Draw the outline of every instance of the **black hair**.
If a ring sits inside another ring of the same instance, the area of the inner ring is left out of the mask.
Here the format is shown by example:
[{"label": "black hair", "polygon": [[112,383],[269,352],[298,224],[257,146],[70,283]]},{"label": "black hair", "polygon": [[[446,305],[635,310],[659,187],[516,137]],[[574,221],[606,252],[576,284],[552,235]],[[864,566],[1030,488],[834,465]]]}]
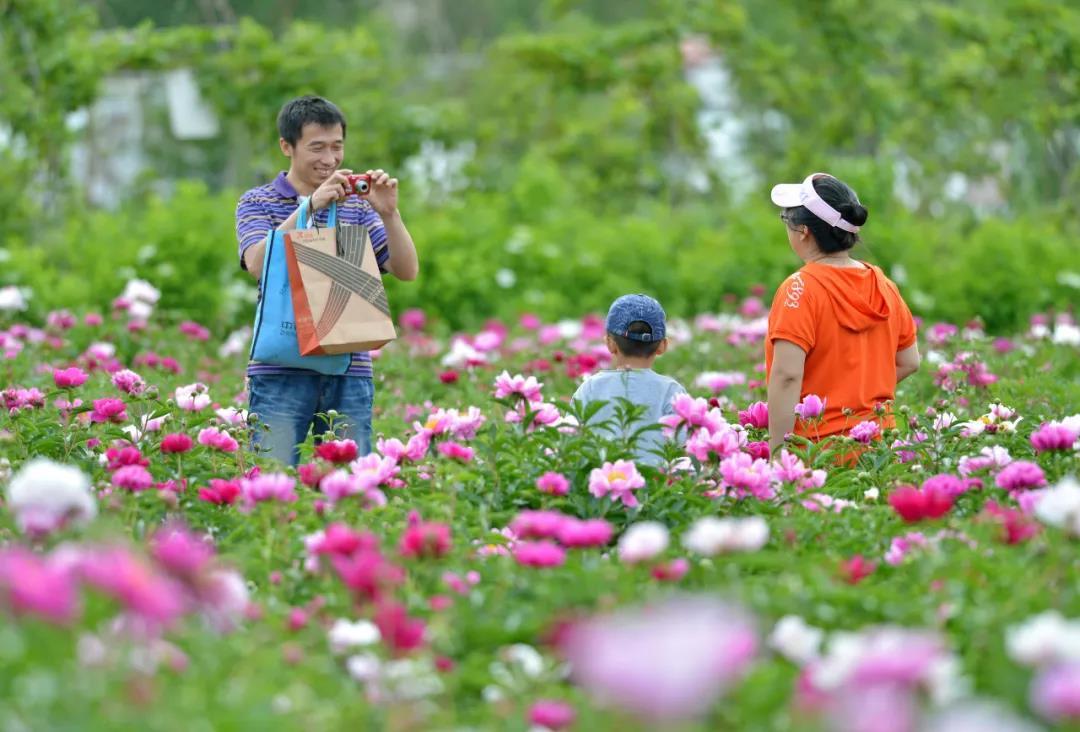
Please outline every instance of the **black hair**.
[{"label": "black hair", "polygon": [[291,145],[295,145],[301,137],[304,125],[312,123],[325,127],[331,127],[340,123],[344,137],[346,129],[346,120],[340,109],[331,102],[321,97],[308,95],[291,100],[282,107],[277,118],[279,136]]},{"label": "black hair", "polygon": [[[609,333],[613,339],[620,353],[625,356],[633,358],[644,358],[652,356],[659,348],[661,341],[642,341],[631,339],[619,334]],[[639,335],[652,335],[652,329],[646,321],[632,321],[628,328],[628,333]]]},{"label": "black hair", "polygon": [[[794,226],[803,225],[807,226],[814,237],[821,251],[827,254],[837,253],[849,250],[861,241],[858,234],[830,225],[802,206],[787,208],[785,214],[789,223]],[[840,213],[844,220],[856,226],[862,226],[868,218],[868,211],[859,201],[855,191],[849,186],[835,177],[822,175],[814,179],[812,183],[819,196],[827,203]]]}]

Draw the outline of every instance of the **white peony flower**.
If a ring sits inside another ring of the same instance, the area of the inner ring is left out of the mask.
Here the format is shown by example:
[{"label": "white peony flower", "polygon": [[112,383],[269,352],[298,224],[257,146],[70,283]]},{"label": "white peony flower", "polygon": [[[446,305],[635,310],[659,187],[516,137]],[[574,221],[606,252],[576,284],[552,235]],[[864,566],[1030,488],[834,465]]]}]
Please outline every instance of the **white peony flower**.
[{"label": "white peony flower", "polygon": [[808,625],[800,616],[788,615],[779,620],[768,640],[768,645],[793,663],[802,666],[818,658],[821,645],[824,639],[824,630]]},{"label": "white peony flower", "polygon": [[1080,485],[1074,477],[1069,476],[1050,488],[1040,491],[1041,495],[1035,506],[1034,512],[1037,518],[1045,524],[1060,528],[1071,535],[1080,536]]},{"label": "white peony flower", "polygon": [[362,682],[368,682],[374,680],[378,677],[380,668],[380,661],[378,657],[372,654],[362,654],[349,657],[346,662],[346,668],[351,677],[357,681]]},{"label": "white peony flower", "polygon": [[682,538],[683,545],[691,551],[706,556],[713,556],[720,553],[740,551],[754,551],[761,548],[768,541],[769,527],[763,518],[755,516],[744,518],[726,518],[704,517],[696,520]]},{"label": "white peony flower", "polygon": [[652,559],[662,553],[669,545],[669,531],[662,523],[650,521],[636,523],[630,526],[620,538],[617,549],[620,560],[625,563],[635,563]]},{"label": "white peony flower", "polygon": [[365,620],[352,622],[343,618],[338,618],[327,634],[331,650],[334,654],[342,654],[352,648],[371,645],[378,642],[381,637],[379,630],[372,622]]},{"label": "white peony flower", "polygon": [[44,535],[68,524],[84,525],[94,518],[97,512],[97,503],[91,491],[89,478],[77,467],[60,464],[46,458],[35,458],[23,466],[13,477],[8,487],[8,503],[22,532],[32,535]]},{"label": "white peony flower", "polygon": [[141,302],[151,305],[156,304],[160,298],[160,291],[148,282],[140,279],[132,279],[126,284],[125,288],[120,297],[132,303]]},{"label": "white peony flower", "polygon": [[1009,656],[1018,663],[1032,667],[1049,665],[1064,661],[1080,661],[1080,622],[1066,619],[1055,610],[1049,610],[1038,615],[1032,616],[1019,625],[1010,627],[1006,632],[1006,648]]},{"label": "white peony flower", "polygon": [[27,309],[27,298],[24,291],[16,286],[7,286],[0,289],[0,310],[5,311],[20,311]]}]

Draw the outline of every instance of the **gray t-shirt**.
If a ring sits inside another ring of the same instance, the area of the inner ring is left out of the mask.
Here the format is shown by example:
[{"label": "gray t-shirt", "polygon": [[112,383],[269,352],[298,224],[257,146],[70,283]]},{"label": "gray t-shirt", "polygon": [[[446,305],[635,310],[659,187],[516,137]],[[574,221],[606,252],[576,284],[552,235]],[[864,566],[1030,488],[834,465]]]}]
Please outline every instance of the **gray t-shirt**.
[{"label": "gray t-shirt", "polygon": [[[673,414],[672,401],[677,395],[687,393],[682,385],[674,379],[658,374],[650,369],[600,370],[586,379],[579,387],[573,397],[573,402],[585,405],[598,401],[608,402],[590,419],[589,424],[599,423],[609,420],[616,422],[616,410],[619,405],[618,399],[623,398],[635,404],[646,407],[646,413],[629,428],[631,433],[643,426],[657,423],[662,416]],[[661,462],[661,457],[650,452],[659,448],[665,442],[660,429],[644,432],[637,442],[636,459],[641,462],[654,465]],[[607,430],[614,437],[619,437],[617,423]]]}]

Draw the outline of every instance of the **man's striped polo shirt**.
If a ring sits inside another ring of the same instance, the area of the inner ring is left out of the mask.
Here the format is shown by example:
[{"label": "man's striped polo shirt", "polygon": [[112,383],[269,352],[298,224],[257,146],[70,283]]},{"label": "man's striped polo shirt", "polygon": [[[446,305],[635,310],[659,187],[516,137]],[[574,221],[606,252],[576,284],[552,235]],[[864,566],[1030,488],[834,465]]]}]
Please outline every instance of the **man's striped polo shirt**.
[{"label": "man's striped polo shirt", "polygon": [[[266,239],[267,233],[281,225],[300,204],[297,192],[287,178],[285,172],[281,172],[272,182],[249,190],[239,200],[236,211],[236,232],[239,245],[240,266],[245,270],[244,253],[249,247]],[[386,231],[381,219],[370,204],[358,196],[350,196],[336,208],[339,223],[368,226],[380,271],[386,273],[385,264],[389,257]],[[306,374],[317,373],[309,370],[252,362],[247,366],[247,374]],[[347,375],[372,377],[373,372],[369,352],[355,352]],[[320,225],[327,225],[328,208],[316,212],[315,222]]]}]

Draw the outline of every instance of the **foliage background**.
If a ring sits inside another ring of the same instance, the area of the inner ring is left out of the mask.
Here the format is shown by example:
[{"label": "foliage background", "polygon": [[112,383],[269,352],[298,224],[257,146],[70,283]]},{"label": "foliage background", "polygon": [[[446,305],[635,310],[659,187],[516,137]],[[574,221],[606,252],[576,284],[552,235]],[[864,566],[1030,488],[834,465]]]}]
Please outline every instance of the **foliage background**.
[{"label": "foliage background", "polygon": [[[1080,114],[1080,8],[1067,0],[926,0],[901,4],[881,0],[754,3],[750,0],[477,2],[341,0],[314,7],[294,2],[151,3],[117,0],[88,4],[53,0],[0,0],[0,123],[10,143],[0,149],[5,226],[0,238],[0,283],[30,287],[36,315],[59,306],[107,305],[128,275],[147,278],[163,290],[163,303],[220,329],[248,322],[254,286],[236,267],[232,212],[239,194],[281,169],[273,118],[284,100],[306,92],[334,98],[351,119],[347,163],[398,171],[403,180],[403,212],[421,251],[422,277],[415,283],[390,286],[393,307],[421,306],[454,328],[530,309],[552,318],[603,309],[613,296],[635,289],[654,293],[677,315],[716,308],[723,298],[761,282],[768,292],[796,266],[767,195],[772,182],[801,179],[809,170],[827,170],[852,183],[871,212],[863,256],[891,271],[920,315],[957,320],[980,316],[994,329],[1018,327],[1035,310],[1072,307],[1080,276],[1075,254]],[[114,210],[95,209],[66,163],[75,135],[64,121],[94,100],[105,76],[190,67],[224,126],[220,139],[196,143],[161,137],[150,148],[152,165]],[[687,81],[687,62],[703,40],[723,61],[738,97],[731,113],[743,123],[742,150],[754,176],[742,186],[707,158],[699,93]],[[462,175],[432,187],[408,176],[410,159],[431,145],[470,151]],[[975,206],[947,195],[958,174],[994,190],[995,205]]]}]

